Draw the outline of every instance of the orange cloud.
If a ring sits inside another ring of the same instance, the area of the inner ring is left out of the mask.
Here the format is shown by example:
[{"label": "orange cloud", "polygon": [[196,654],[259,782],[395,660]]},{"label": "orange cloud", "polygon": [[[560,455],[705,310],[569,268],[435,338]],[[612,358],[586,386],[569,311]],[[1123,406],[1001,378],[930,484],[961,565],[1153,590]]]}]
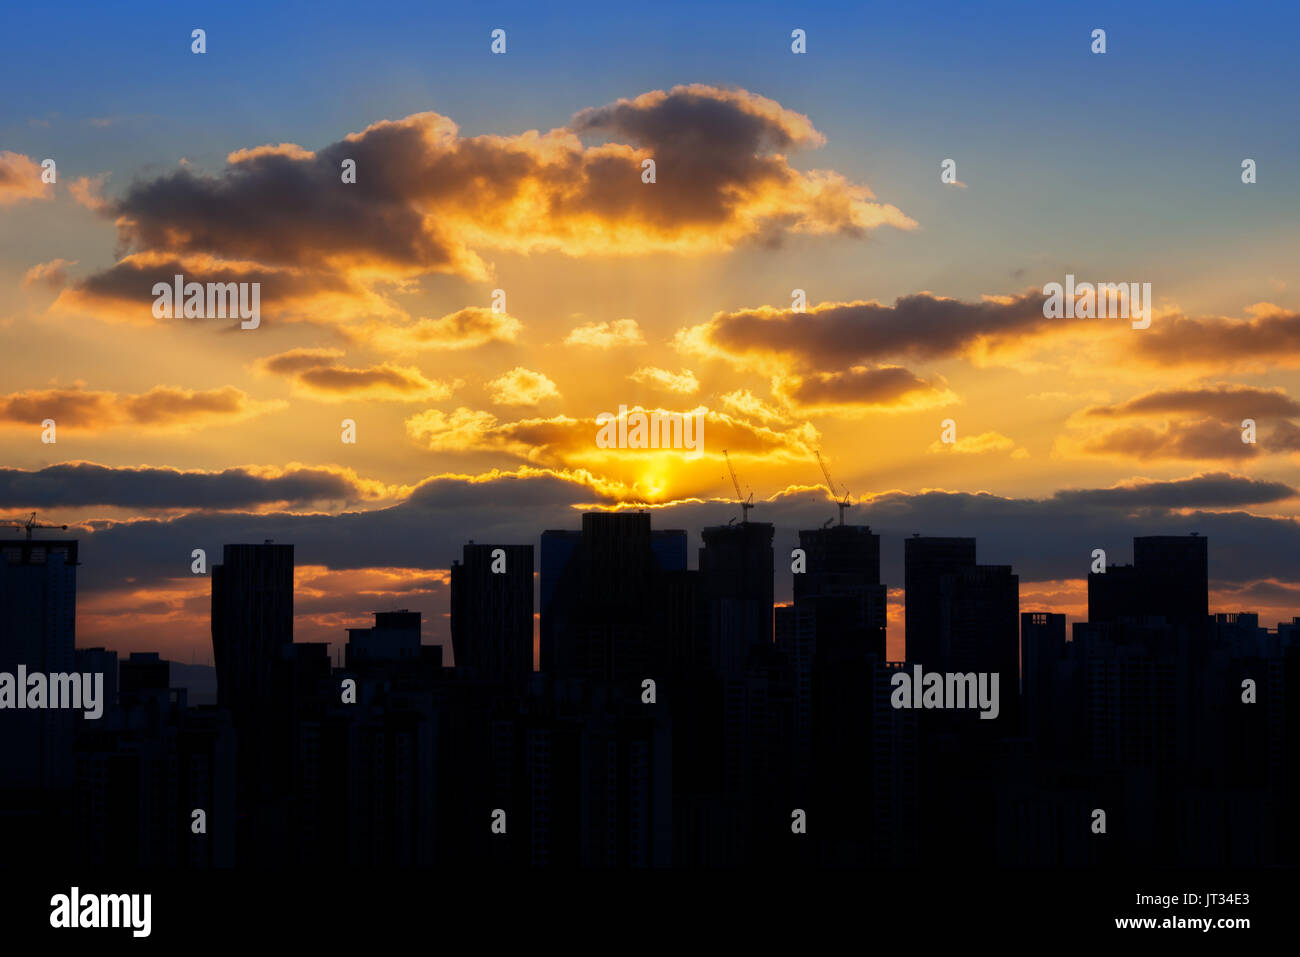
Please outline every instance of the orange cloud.
[{"label": "orange cloud", "polygon": [[564,341],[565,345],[589,346],[602,349],[608,349],[621,346],[643,345],[645,340],[635,319],[621,319],[610,322],[588,323],[572,329]]},{"label": "orange cloud", "polygon": [[545,375],[522,367],[517,367],[487,383],[494,404],[507,405],[534,406],[546,399],[560,397],[560,393],[554,382]]},{"label": "orange cloud", "polygon": [[[808,422],[780,432],[721,412],[702,410],[702,442],[698,451],[681,448],[639,449],[601,448],[596,439],[601,424],[596,417],[576,418],[563,415],[503,422],[490,413],[462,407],[448,413],[434,408],[407,419],[405,428],[412,439],[431,451],[465,453],[502,452],[535,465],[596,472],[608,483],[628,489],[630,499],[656,501],[701,494],[721,487],[723,448],[734,458],[766,462],[807,461],[818,441],[818,431]],[[628,413],[659,411],[637,407]]]},{"label": "orange cloud", "polygon": [[78,388],[53,388],[0,395],[0,424],[37,428],[45,418],[54,419],[58,428],[83,430],[130,426],[160,431],[186,431],[208,425],[238,422],[284,407],[285,402],[253,400],[244,392],[231,386],[201,392],[178,387],[158,386],[143,394],[126,395],[105,391],[89,391]]},{"label": "orange cloud", "polygon": [[296,393],[326,401],[339,401],[356,399],[382,399],[402,401],[437,400],[448,398],[464,381],[445,382],[427,379],[418,368],[387,363],[365,368],[351,368],[336,364],[342,353],[337,350],[299,349],[261,359],[256,367],[264,371],[290,377]]},{"label": "orange cloud", "polygon": [[694,373],[685,368],[679,373],[673,373],[669,370],[656,367],[643,367],[630,374],[631,380],[665,391],[681,394],[693,394],[699,390],[700,384]]},{"label": "orange cloud", "polygon": [[15,204],[26,200],[51,198],[53,193],[52,186],[42,181],[42,167],[34,160],[22,154],[0,149],[0,206]]},{"label": "orange cloud", "polygon": [[778,373],[845,370],[856,365],[904,357],[932,359],[960,356],[982,360],[1029,337],[1057,333],[1067,321],[1043,317],[1043,295],[1033,291],[1018,297],[988,297],[978,302],[966,302],[920,293],[899,298],[892,306],[872,301],[821,303],[802,311],[768,306],[715,314],[708,322],[679,330],[674,338],[674,346],[683,353],[724,360],[736,367]]},{"label": "orange cloud", "polygon": [[937,440],[929,445],[927,451],[937,453],[979,454],[1012,450],[1012,458],[1028,458],[1028,452],[1022,448],[1016,448],[1014,440],[996,431],[990,431],[971,436],[962,436],[952,443],[947,443]]},{"label": "orange cloud", "polygon": [[912,411],[947,405],[957,401],[957,396],[940,381],[928,381],[899,366],[885,366],[877,367],[855,366],[843,372],[814,373],[804,376],[774,377],[773,394],[789,407],[803,414],[861,415],[867,412],[886,412]]},{"label": "orange cloud", "polygon": [[368,328],[366,339],[377,347],[400,352],[424,350],[453,351],[477,348],[493,342],[513,343],[524,327],[520,321],[506,313],[480,307],[467,307],[436,319],[424,319],[402,325],[376,324]]},{"label": "orange cloud", "polygon": [[[1058,439],[1055,447],[1060,454],[1116,456],[1139,460],[1240,461],[1262,454],[1300,451],[1300,427],[1291,419],[1300,413],[1300,405],[1281,389],[1221,383],[1212,385],[1154,390],[1112,405],[1086,407],[1070,417],[1069,424],[1076,432]],[[1149,421],[1098,428],[1098,420],[1145,418]],[[1247,441],[1246,419],[1254,421],[1254,441]]]},{"label": "orange cloud", "polygon": [[145,324],[161,322],[208,322],[200,319],[159,319],[154,316],[154,283],[173,284],[175,275],[182,275],[187,283],[259,283],[261,320],[280,318],[286,320],[343,320],[368,313],[388,316],[398,311],[389,300],[342,276],[318,274],[291,269],[269,269],[252,262],[223,261],[204,256],[173,257],[153,252],[129,255],[107,270],[92,275],[63,290],[51,308],[65,312],[85,312],[110,321]]},{"label": "orange cloud", "polygon": [[[577,113],[567,128],[462,138],[454,121],[430,111],[377,123],[315,151],[288,143],[233,150],[219,175],[204,174],[187,165],[134,183],[100,211],[115,220],[121,248],[176,259],[197,256],[325,277],[338,275],[367,286],[441,272],[481,281],[491,274],[482,252],[504,250],[526,253],[547,250],[577,257],[726,251],[746,241],[772,242],[789,233],[861,235],[880,226],[910,229],[917,224],[894,206],[877,202],[870,189],[830,170],[797,171],[787,160],[787,151],[821,146],[825,140],[806,117],[754,93],[695,84],[647,94]],[[346,161],[355,164],[356,182],[343,182],[341,172]],[[645,160],[656,163],[655,182],[641,180]]]},{"label": "orange cloud", "polygon": [[1202,366],[1222,372],[1229,368],[1292,367],[1300,366],[1300,312],[1286,310],[1271,303],[1261,302],[1246,309],[1251,318],[1210,317],[1195,319],[1176,314],[1159,318],[1150,328],[1134,338],[1131,350],[1125,350],[1128,356],[1148,365],[1169,366]]},{"label": "orange cloud", "polygon": [[67,283],[68,279],[66,271],[67,267],[78,264],[76,260],[68,260],[61,258],[56,258],[44,263],[40,263],[29,268],[24,275],[22,283],[24,288],[28,288],[38,283],[42,283],[52,289],[59,290]]}]

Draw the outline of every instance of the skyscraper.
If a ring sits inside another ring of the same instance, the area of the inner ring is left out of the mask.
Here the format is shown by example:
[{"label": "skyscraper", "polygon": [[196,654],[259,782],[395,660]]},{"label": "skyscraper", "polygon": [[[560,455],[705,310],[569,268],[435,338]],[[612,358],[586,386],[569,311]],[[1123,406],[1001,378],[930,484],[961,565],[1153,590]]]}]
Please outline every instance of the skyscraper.
[{"label": "skyscraper", "polygon": [[1112,622],[1127,618],[1137,620],[1148,617],[1162,617],[1171,624],[1205,625],[1208,617],[1208,539],[1197,535],[1182,536],[1147,536],[1134,538],[1134,563],[1130,565],[1109,565],[1104,573],[1089,573],[1089,623]]},{"label": "skyscraper", "polygon": [[[15,675],[18,665],[25,665],[27,673],[67,673],[75,670],[75,618],[78,542],[74,540],[10,540],[0,542],[0,671]],[[0,767],[4,785],[16,788],[63,787],[71,782],[71,750],[74,716],[72,710],[42,709],[7,709],[0,713]]]},{"label": "skyscraper", "polygon": [[532,545],[498,545],[469,543],[464,546],[462,560],[451,567],[451,611],[450,624],[456,668],[493,681],[523,682],[533,670],[533,585],[534,551]]},{"label": "skyscraper", "polygon": [[775,527],[769,523],[745,523],[703,528],[702,535],[705,545],[699,550],[700,599],[704,604],[710,636],[710,651],[714,668],[725,677],[740,674],[753,647],[770,647],[773,643],[773,586],[774,560],[772,544]]},{"label": "skyscraper", "polygon": [[870,652],[883,662],[886,657],[886,587],[880,583],[880,542],[869,526],[836,525],[825,528],[799,531],[799,540],[806,557],[806,571],[793,576],[795,605],[816,614],[816,643],[820,653],[843,657],[859,657]]},{"label": "skyscraper", "polygon": [[294,545],[267,544],[225,544],[222,563],[212,568],[211,630],[220,705],[235,710],[237,716],[263,711],[271,698],[273,666],[285,647],[292,644],[293,622]]},{"label": "skyscraper", "polygon": [[931,669],[943,669],[940,644],[940,583],[943,575],[975,564],[976,547],[975,538],[913,537],[905,540],[905,628],[906,660]]}]

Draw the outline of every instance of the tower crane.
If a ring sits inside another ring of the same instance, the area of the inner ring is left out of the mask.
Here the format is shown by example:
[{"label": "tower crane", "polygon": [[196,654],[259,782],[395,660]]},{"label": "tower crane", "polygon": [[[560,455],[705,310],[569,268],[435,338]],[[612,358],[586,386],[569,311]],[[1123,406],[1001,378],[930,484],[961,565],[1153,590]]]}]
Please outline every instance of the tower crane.
[{"label": "tower crane", "polygon": [[58,529],[66,531],[68,527],[67,525],[53,525],[41,524],[36,522],[36,512],[32,512],[29,518],[22,522],[12,521],[5,524],[16,529],[24,529],[26,533],[26,541],[32,540],[32,533],[33,529]]},{"label": "tower crane", "polygon": [[832,478],[819,450],[815,450],[816,457],[825,477],[827,487],[836,503],[839,511],[839,525],[844,525],[844,510],[851,505],[851,495],[846,488],[842,501],[838,498]]},{"label": "tower crane", "polygon": [[736,493],[738,502],[742,508],[742,524],[747,524],[748,520],[748,512],[753,506],[753,496],[752,489],[747,499],[743,496],[734,467],[730,461],[728,452],[724,449],[724,455]]}]

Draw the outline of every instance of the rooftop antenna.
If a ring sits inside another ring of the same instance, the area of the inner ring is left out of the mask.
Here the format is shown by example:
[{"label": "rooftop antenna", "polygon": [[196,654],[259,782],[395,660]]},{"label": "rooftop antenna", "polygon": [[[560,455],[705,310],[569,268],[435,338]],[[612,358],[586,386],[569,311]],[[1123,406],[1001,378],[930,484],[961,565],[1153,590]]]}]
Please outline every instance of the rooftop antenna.
[{"label": "rooftop antenna", "polygon": [[51,525],[41,524],[36,522],[36,512],[32,512],[29,518],[22,522],[13,521],[6,524],[15,529],[25,529],[27,541],[32,541],[32,529],[60,529],[66,531],[68,527],[67,525]]},{"label": "rooftop antenna", "polygon": [[851,496],[846,488],[842,501],[838,498],[832,478],[819,450],[815,450],[815,455],[825,477],[827,487],[836,503],[839,511],[839,525],[844,525],[844,510],[851,505]]},{"label": "rooftop antenna", "polygon": [[736,493],[738,502],[742,508],[742,524],[748,524],[748,512],[753,506],[753,494],[751,490],[747,499],[743,496],[734,467],[730,461],[728,452],[724,449],[724,455]]}]

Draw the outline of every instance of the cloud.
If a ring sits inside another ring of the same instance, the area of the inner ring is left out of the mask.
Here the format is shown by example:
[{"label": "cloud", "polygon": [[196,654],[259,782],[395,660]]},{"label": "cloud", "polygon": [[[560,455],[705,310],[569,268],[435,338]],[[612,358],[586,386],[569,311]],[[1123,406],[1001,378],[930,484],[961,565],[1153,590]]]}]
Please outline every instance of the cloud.
[{"label": "cloud", "polygon": [[628,376],[634,381],[665,391],[681,394],[693,394],[699,390],[700,384],[694,373],[685,368],[679,373],[656,367],[642,367]]},{"label": "cloud", "polygon": [[56,311],[86,312],[111,321],[144,324],[163,322],[210,322],[205,319],[158,319],[153,316],[155,282],[173,286],[175,275],[182,275],[186,283],[259,283],[260,310],[262,318],[293,320],[343,320],[363,313],[390,314],[397,310],[389,301],[342,276],[313,274],[291,269],[269,269],[252,262],[217,261],[207,257],[174,258],[150,252],[127,256],[110,268],[94,274],[64,289],[52,306]]},{"label": "cloud", "polygon": [[635,319],[621,319],[610,322],[589,323],[572,329],[564,341],[565,345],[589,346],[602,349],[608,349],[621,346],[643,345],[645,341]]},{"label": "cloud", "polygon": [[[576,114],[567,128],[464,138],[453,120],[430,111],[379,122],[314,151],[289,143],[233,150],[219,173],[205,173],[187,165],[158,176],[139,179],[100,210],[117,225],[119,247],[130,253],[149,252],[174,259],[201,256],[317,276],[341,275],[364,286],[443,272],[479,282],[491,276],[484,253],[555,251],[575,257],[727,251],[746,241],[773,243],[789,233],[861,235],[884,224],[906,229],[917,225],[894,206],[878,203],[870,189],[832,171],[792,168],[785,153],[825,142],[807,118],[755,93],[697,85],[657,91]],[[642,161],[654,158],[658,171],[654,185],[641,182]],[[342,167],[347,159],[355,163],[356,182],[342,182]]]},{"label": "cloud", "polygon": [[720,400],[725,407],[743,417],[751,418],[783,424],[789,421],[789,416],[783,411],[763,401],[749,390],[745,389],[732,391],[723,395]]},{"label": "cloud", "polygon": [[352,368],[339,365],[340,351],[325,349],[298,349],[261,359],[256,366],[264,371],[289,377],[296,393],[326,401],[339,401],[355,399],[374,399],[403,401],[438,400],[448,398],[464,381],[449,382],[429,380],[417,368],[386,363],[364,368]]},{"label": "cloud", "polygon": [[[1057,439],[1057,448],[1060,452],[1124,456],[1142,460],[1164,459],[1233,461],[1251,458],[1262,453],[1300,451],[1300,428],[1287,417],[1300,414],[1300,404],[1291,399],[1283,389],[1225,384],[1155,390],[1115,404],[1087,407],[1070,418],[1070,426],[1083,431]],[[1272,418],[1275,422],[1271,436],[1252,442],[1243,441],[1243,420]],[[1099,429],[1089,427],[1100,420],[1147,417],[1150,421]]]},{"label": "cloud", "polygon": [[1249,319],[1221,317],[1190,318],[1181,314],[1162,317],[1133,341],[1131,355],[1145,364],[1163,366],[1203,365],[1222,372],[1229,367],[1249,367],[1261,365],[1295,367],[1300,364],[1300,312],[1286,310],[1272,303],[1262,302],[1248,308]]},{"label": "cloud", "polygon": [[379,347],[399,351],[416,351],[420,350],[453,351],[478,348],[494,342],[512,343],[516,341],[523,327],[520,321],[506,313],[480,307],[467,307],[436,319],[423,318],[415,322],[402,325],[374,325],[368,330],[367,339]]},{"label": "cloud", "polygon": [[491,391],[491,399],[495,404],[525,406],[535,406],[545,399],[561,397],[554,382],[545,375],[522,367],[516,367],[486,384]]},{"label": "cloud", "polygon": [[1232,507],[1279,502],[1297,496],[1300,492],[1285,483],[1259,480],[1224,472],[1209,472],[1172,480],[1155,480],[1143,478],[1133,478],[1104,489],[1058,490],[1052,497],[1053,501],[1071,505],[1097,505],[1122,508],[1153,508]]},{"label": "cloud", "polygon": [[15,204],[27,200],[52,198],[53,192],[52,185],[42,182],[43,170],[39,163],[25,155],[5,150],[0,150],[0,206]]},{"label": "cloud", "polygon": [[867,367],[855,366],[846,371],[774,378],[773,393],[790,407],[804,414],[858,415],[875,411],[911,411],[946,405],[958,400],[940,379],[935,383],[921,378],[904,368],[896,366]]},{"label": "cloud", "polygon": [[199,391],[178,387],[158,386],[145,393],[132,395],[103,391],[88,391],[78,387],[23,391],[0,396],[0,424],[37,428],[45,418],[54,419],[59,429],[94,430],[126,426],[161,431],[187,431],[213,424],[234,423],[285,407],[284,401],[257,401],[233,386]]},{"label": "cloud", "polygon": [[109,201],[103,197],[102,192],[105,183],[110,176],[106,172],[93,177],[78,177],[71,181],[68,186],[69,193],[78,204],[95,213],[106,213],[109,208]]},{"label": "cloud", "polygon": [[156,467],[111,467],[89,462],[69,462],[34,470],[0,468],[0,507],[42,509],[73,506],[110,506],[146,510],[226,510],[356,503],[403,496],[410,490],[360,478],[350,468],[305,466],[294,463],[283,468],[245,466],[217,472]]},{"label": "cloud", "polygon": [[1114,455],[1142,460],[1165,459],[1190,460],[1239,460],[1253,457],[1258,454],[1258,446],[1242,442],[1242,430],[1234,424],[1206,418],[1191,420],[1168,421],[1155,425],[1140,424],[1121,426],[1082,438],[1058,440],[1057,447],[1066,452],[1076,451],[1096,455]]},{"label": "cloud", "polygon": [[1016,448],[1014,440],[996,431],[991,431],[972,436],[963,436],[950,444],[937,440],[929,445],[927,451],[935,453],[979,454],[1012,450],[1012,458],[1024,458],[1028,456],[1027,450]]},{"label": "cloud", "polygon": [[1175,413],[1215,416],[1224,420],[1269,416],[1289,416],[1300,414],[1300,404],[1288,397],[1284,389],[1278,388],[1269,389],[1231,384],[1219,384],[1212,386],[1155,390],[1114,405],[1089,407],[1081,413],[1084,417],[1107,418]]},{"label": "cloud", "polygon": [[[810,460],[818,440],[817,430],[809,423],[779,431],[717,411],[702,410],[700,450],[681,448],[640,449],[600,448],[595,440],[602,423],[595,416],[579,418],[563,415],[503,421],[490,413],[461,407],[451,412],[431,409],[406,419],[406,430],[411,439],[429,451],[471,454],[481,452],[503,453],[533,465],[561,469],[591,471],[619,490],[618,499],[629,502],[653,502],[704,494],[721,487],[726,472],[718,470],[726,448],[733,459],[750,459],[767,464]],[[627,412],[669,412],[635,407]],[[691,415],[691,409],[674,414]]]},{"label": "cloud", "polygon": [[734,365],[772,371],[846,369],[857,364],[903,357],[934,359],[961,355],[981,359],[1026,338],[1062,328],[1066,320],[1044,318],[1042,293],[1029,292],[1017,297],[988,298],[980,302],[966,302],[920,293],[900,298],[891,306],[869,301],[818,304],[802,312],[765,306],[754,309],[716,313],[708,322],[677,331],[673,344],[682,352],[729,361]]},{"label": "cloud", "polygon": [[24,275],[22,284],[25,289],[39,283],[43,284],[56,291],[65,286],[68,280],[66,268],[77,264],[77,260],[68,260],[61,258],[56,258],[47,262],[37,264],[29,268]]}]

